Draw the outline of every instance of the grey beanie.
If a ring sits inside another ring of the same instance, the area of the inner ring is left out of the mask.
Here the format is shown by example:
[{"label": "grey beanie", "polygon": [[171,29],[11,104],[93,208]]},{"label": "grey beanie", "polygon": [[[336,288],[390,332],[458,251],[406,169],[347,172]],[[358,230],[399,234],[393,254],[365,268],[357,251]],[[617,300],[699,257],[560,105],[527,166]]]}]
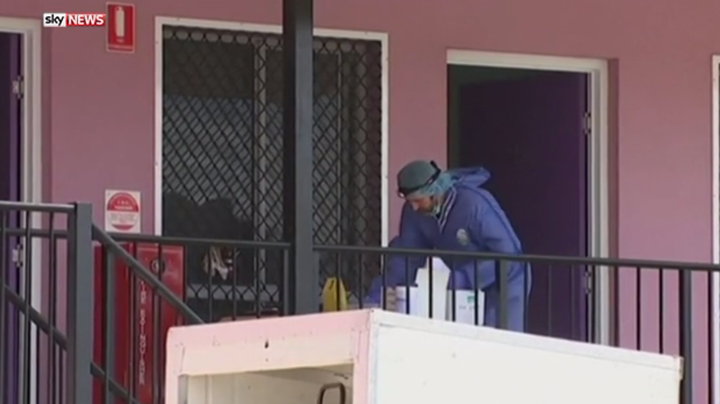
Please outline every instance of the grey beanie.
[{"label": "grey beanie", "polygon": [[421,190],[432,183],[438,176],[441,172],[440,168],[432,161],[416,160],[405,165],[397,174],[397,181],[398,193],[402,196],[407,196]]}]

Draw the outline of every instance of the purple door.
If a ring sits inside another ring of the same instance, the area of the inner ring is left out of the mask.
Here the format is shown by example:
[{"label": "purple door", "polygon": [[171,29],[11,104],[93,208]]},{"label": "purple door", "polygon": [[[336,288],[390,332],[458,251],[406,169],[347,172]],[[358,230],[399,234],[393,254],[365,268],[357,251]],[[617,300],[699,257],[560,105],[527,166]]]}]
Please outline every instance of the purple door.
[{"label": "purple door", "polygon": [[[523,244],[524,252],[529,254],[585,256],[587,252],[587,156],[584,117],[587,110],[587,78],[584,74],[551,72],[542,72],[535,76],[463,86],[460,91],[459,135],[460,166],[484,165],[492,175],[487,187],[497,198],[505,210]],[[533,285],[528,308],[527,329],[532,333],[570,339],[584,340],[587,333],[587,297],[585,293],[585,268],[566,265],[533,264]]]},{"label": "purple door", "polygon": [[[20,172],[21,102],[13,90],[13,82],[21,75],[21,35],[17,34],[0,33],[0,200],[20,201]],[[16,309],[8,308],[6,318],[8,331],[4,355],[8,358],[0,366],[6,366],[6,397],[0,398],[4,402],[17,402],[18,344],[18,318]],[[1,258],[6,283],[11,289],[19,290],[17,269],[9,256]],[[9,227],[18,227],[18,214],[11,214],[7,218]],[[0,241],[6,244],[6,251],[10,251],[18,240],[8,239]]]}]

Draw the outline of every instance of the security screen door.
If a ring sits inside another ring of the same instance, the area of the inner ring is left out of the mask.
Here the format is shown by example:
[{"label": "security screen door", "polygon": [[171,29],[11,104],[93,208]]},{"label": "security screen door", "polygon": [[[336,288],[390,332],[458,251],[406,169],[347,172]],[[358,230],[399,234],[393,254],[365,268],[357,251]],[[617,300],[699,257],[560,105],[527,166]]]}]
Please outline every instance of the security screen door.
[{"label": "security screen door", "polygon": [[[282,53],[281,36],[274,34],[164,25],[163,59],[163,234],[213,238],[237,238],[270,241],[281,241],[283,228]],[[377,41],[315,37],[314,195],[315,243],[323,244],[379,245],[380,241],[381,93],[381,44]],[[264,300],[278,299],[277,286],[281,282],[282,252],[268,249],[255,251],[235,251],[237,279],[248,299],[258,295]],[[351,289],[361,293],[358,271],[371,273],[378,270],[377,257],[343,257],[318,253],[323,280],[328,275],[341,274]]]}]

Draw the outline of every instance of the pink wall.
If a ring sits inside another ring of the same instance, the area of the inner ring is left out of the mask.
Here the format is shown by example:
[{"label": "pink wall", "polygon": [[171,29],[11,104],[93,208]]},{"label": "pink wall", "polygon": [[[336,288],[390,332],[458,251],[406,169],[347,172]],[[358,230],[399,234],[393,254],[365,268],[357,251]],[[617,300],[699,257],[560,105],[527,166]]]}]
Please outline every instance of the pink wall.
[{"label": "pink wall", "polygon": [[[441,2],[422,0],[409,13],[401,0],[370,1],[345,3],[317,0],[317,25],[327,28],[381,31],[390,33],[391,85],[390,91],[391,173],[410,158],[431,157],[443,162],[446,130],[445,53],[447,48],[474,49],[619,59],[618,147],[621,176],[619,183],[619,253],[623,256],[705,260],[711,258],[710,226],[710,55],[720,47],[713,44],[713,14],[720,6],[709,1],[689,2],[658,0],[650,8],[639,1],[619,4],[596,1],[545,0],[541,4],[513,0],[499,4],[481,1]],[[105,53],[103,31],[89,28],[45,31],[45,58],[48,74],[46,107],[53,107],[48,114],[45,146],[51,156],[46,171],[47,200],[64,201],[81,199],[101,205],[104,188],[126,188],[143,190],[145,204],[144,229],[152,231],[153,151],[154,15],[166,15],[213,19],[236,15],[239,22],[279,23],[281,1],[199,2],[146,0],[139,10],[139,50],[132,56]],[[37,0],[7,0],[0,4],[0,15],[37,18],[44,11],[103,11],[104,0],[60,1],[50,7]],[[392,200],[392,215],[396,217],[400,201]],[[79,153],[77,149],[91,149],[94,153]]]},{"label": "pink wall", "polygon": [[[316,0],[316,20],[319,27],[387,32],[390,37],[390,162],[391,174],[409,159],[423,157],[444,161],[446,122],[446,49],[451,48],[605,58],[616,60],[615,114],[618,181],[615,188],[617,254],[624,257],[706,261],[711,258],[711,53],[718,51],[720,2],[708,0],[629,0],[613,2],[597,0],[507,0],[502,2],[486,0],[376,0],[356,1]],[[139,47],[135,56],[106,54],[103,30],[89,29],[48,30],[43,37],[46,75],[45,88],[45,200],[61,202],[79,200],[94,202],[99,222],[104,188],[141,189],[145,208],[142,225],[147,233],[152,231],[154,83],[154,17],[158,15],[210,19],[232,19],[244,22],[279,24],[281,17],[281,0],[198,1],[194,0],[143,0],[138,11]],[[41,12],[102,12],[104,0],[5,0],[0,3],[0,16],[39,18]],[[699,344],[708,318],[700,310],[696,317]],[[634,327],[634,314],[631,310],[620,319],[629,329]],[[630,279],[622,283],[626,296],[633,297],[634,285]],[[391,220],[398,217],[399,201],[392,200]],[[648,336],[658,328],[650,322],[646,324]],[[648,304],[658,301],[648,292]]]}]

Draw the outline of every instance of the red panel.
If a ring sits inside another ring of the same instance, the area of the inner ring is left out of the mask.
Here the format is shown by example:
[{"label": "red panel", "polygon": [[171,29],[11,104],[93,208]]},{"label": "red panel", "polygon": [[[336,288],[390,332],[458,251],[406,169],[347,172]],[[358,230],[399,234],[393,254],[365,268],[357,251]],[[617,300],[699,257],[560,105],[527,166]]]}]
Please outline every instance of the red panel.
[{"label": "red panel", "polygon": [[[159,394],[157,402],[161,402],[162,391],[154,392],[153,379],[154,354],[152,350],[154,346],[158,347],[158,380],[162,381],[164,377],[165,346],[168,329],[172,326],[182,322],[181,316],[159,296],[155,302],[153,291],[148,284],[136,278],[131,278],[131,272],[121,260],[117,260],[114,286],[116,292],[114,333],[115,343],[112,349],[115,361],[114,378],[125,388],[129,390],[131,378],[134,394],[140,403],[153,404],[153,393]],[[105,273],[101,247],[96,247],[95,254],[96,277],[95,294],[96,298],[94,359],[96,363],[104,365],[105,318],[104,314],[104,283]],[[185,286],[183,251],[182,247],[162,246],[164,268],[161,272],[161,280],[180,297],[184,298]],[[134,255],[143,266],[150,269],[156,274],[160,266],[158,260],[158,246],[154,244],[141,243],[136,245],[128,244],[124,246],[127,251]],[[96,379],[95,384],[94,401],[99,404],[103,401],[104,387],[101,379]],[[160,336],[156,344],[153,324],[154,316],[159,316],[160,326]],[[134,298],[131,289],[132,279],[135,279]],[[134,315],[131,315],[131,305],[134,299]],[[124,403],[123,399],[115,399],[116,404]]]}]

